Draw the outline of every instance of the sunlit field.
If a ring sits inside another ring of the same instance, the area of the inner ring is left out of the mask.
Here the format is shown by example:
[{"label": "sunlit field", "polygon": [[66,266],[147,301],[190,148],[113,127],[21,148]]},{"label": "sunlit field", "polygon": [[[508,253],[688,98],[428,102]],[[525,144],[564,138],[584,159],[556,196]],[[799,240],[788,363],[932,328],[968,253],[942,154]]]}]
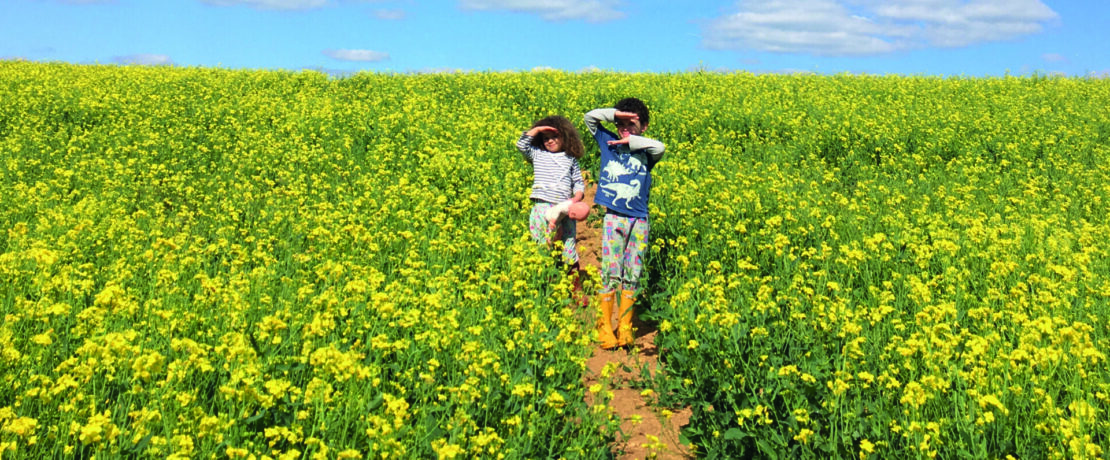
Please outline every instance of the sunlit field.
[{"label": "sunlit field", "polygon": [[[723,74],[489,73],[410,75],[362,74],[333,80],[320,73],[166,67],[87,66],[0,61],[0,449],[3,458],[113,457],[278,458],[606,458],[618,423],[604,407],[604,391],[590,408],[581,377],[594,346],[592,320],[571,301],[570,284],[528,238],[530,170],[513,146],[520,133],[545,114],[566,114],[584,132],[581,113],[636,95],[653,110],[646,135],[667,144],[667,154],[653,172],[651,248],[641,315],[657,328],[664,372],[650,382],[664,405],[693,407],[694,415],[684,434],[698,456],[810,458],[1094,458],[1110,447],[1110,211],[1110,80],[1042,77],[962,78]],[[588,145],[584,166],[597,170],[596,146]]]}]

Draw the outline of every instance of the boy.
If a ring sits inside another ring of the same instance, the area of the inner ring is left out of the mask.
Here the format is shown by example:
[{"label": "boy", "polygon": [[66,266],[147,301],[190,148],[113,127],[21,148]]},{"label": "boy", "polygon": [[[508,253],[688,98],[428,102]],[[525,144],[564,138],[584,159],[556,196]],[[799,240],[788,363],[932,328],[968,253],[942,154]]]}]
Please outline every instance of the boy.
[{"label": "boy", "polygon": [[[642,257],[648,246],[649,225],[648,204],[651,186],[651,170],[664,154],[665,147],[661,142],[641,136],[648,126],[650,114],[645,104],[637,98],[624,98],[612,108],[600,108],[589,111],[584,117],[585,125],[596,140],[601,152],[599,182],[595,202],[607,209],[603,222],[600,306],[600,316],[597,323],[598,335],[602,348],[609,349],[632,345],[635,337],[632,330],[633,306],[642,270]],[[619,287],[622,291],[619,308],[618,335],[614,336],[610,317],[616,304],[616,292]],[[618,130],[614,133],[600,126],[603,121],[613,123]]]}]

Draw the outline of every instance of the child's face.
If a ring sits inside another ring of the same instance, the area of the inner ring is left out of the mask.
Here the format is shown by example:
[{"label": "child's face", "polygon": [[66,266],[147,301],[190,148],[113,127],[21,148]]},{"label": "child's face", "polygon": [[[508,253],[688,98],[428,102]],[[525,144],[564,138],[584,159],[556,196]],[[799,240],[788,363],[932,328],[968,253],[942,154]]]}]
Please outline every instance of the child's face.
[{"label": "child's face", "polygon": [[553,152],[558,152],[562,151],[563,146],[562,138],[557,134],[549,133],[545,133],[541,135],[541,140],[546,150]]},{"label": "child's face", "polygon": [[618,134],[622,139],[630,136],[631,135],[641,135],[645,128],[638,119],[631,119],[619,118],[615,121],[615,125],[617,128]]}]

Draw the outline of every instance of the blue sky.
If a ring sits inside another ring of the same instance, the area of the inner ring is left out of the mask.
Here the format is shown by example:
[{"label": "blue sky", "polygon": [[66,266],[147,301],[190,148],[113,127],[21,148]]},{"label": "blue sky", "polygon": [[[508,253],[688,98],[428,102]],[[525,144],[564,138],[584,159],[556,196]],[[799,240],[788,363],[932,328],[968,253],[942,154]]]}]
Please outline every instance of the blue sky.
[{"label": "blue sky", "polygon": [[970,76],[1055,74],[1110,77],[1110,0],[787,0],[741,1],[523,0],[1,0],[0,5],[0,59],[112,64],[164,64],[231,68],[312,69],[343,73],[363,70],[383,72],[492,71],[552,68],[573,71],[596,69],[632,72],[679,72],[697,69],[762,72],[795,72]]}]

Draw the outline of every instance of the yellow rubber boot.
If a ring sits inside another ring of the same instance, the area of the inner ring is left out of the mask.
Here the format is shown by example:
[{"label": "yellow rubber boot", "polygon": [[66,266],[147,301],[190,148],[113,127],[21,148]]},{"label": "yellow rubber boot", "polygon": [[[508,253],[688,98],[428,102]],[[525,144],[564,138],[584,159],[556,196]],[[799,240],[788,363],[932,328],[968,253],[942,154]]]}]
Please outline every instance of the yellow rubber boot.
[{"label": "yellow rubber boot", "polygon": [[635,337],[632,325],[632,321],[635,313],[633,306],[635,299],[635,291],[623,290],[620,302],[620,311],[618,321],[618,346],[629,346],[634,343]]},{"label": "yellow rubber boot", "polygon": [[599,315],[597,319],[597,328],[598,340],[601,344],[601,348],[608,349],[617,348],[619,345],[617,339],[614,335],[611,320],[613,311],[616,301],[616,292],[601,293],[600,298]]}]

